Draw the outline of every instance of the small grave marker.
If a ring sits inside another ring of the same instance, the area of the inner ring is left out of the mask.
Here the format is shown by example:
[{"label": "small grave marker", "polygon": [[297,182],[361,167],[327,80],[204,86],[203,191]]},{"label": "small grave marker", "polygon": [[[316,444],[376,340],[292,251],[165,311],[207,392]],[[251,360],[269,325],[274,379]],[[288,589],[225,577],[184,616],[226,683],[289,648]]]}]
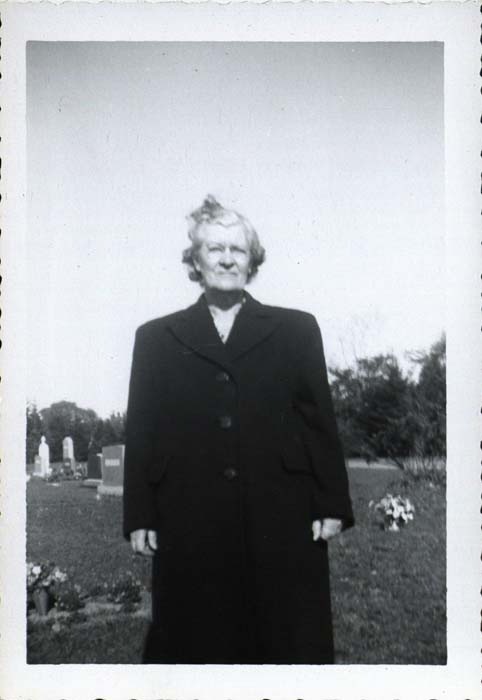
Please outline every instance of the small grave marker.
[{"label": "small grave marker", "polygon": [[33,475],[36,476],[42,476],[42,460],[40,456],[41,455],[35,455]]}]

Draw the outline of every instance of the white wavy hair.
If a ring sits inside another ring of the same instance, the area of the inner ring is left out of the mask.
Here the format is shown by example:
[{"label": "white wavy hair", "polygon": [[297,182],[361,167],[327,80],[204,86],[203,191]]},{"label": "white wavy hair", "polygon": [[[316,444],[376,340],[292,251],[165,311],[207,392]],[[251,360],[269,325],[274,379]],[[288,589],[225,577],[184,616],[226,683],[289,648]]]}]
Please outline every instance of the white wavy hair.
[{"label": "white wavy hair", "polygon": [[190,223],[188,234],[192,244],[182,252],[182,261],[188,268],[189,278],[193,281],[201,282],[202,278],[194,264],[197,252],[202,241],[199,235],[200,230],[204,224],[219,224],[227,227],[239,224],[243,227],[247,238],[250,255],[250,266],[247,281],[249,282],[257,273],[259,267],[265,260],[265,250],[260,243],[257,232],[247,218],[235,211],[225,208],[211,195],[207,195],[202,205],[189,214],[188,219]]}]

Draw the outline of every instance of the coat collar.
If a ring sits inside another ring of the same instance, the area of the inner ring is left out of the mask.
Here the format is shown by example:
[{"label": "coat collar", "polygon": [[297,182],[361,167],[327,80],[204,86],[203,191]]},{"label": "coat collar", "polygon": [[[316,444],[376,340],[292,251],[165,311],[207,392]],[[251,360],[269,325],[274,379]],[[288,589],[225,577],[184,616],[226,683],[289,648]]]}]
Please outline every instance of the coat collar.
[{"label": "coat collar", "polygon": [[182,343],[199,354],[222,366],[229,368],[232,361],[249,351],[269,336],[279,323],[279,319],[272,309],[255,300],[251,295],[245,293],[246,299],[237,316],[226,344],[223,344],[219,337],[205,299],[202,294],[196,303],[179,314],[170,324],[171,330]]}]

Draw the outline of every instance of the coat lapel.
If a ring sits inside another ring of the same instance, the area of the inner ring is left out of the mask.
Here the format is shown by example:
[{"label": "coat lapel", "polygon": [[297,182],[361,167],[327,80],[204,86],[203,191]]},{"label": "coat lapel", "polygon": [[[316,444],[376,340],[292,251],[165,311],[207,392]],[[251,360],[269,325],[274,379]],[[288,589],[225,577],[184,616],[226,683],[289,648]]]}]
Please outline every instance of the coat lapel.
[{"label": "coat lapel", "polygon": [[177,316],[177,318],[171,322],[170,326],[172,331],[183,344],[195,352],[205,357],[213,362],[225,367],[229,366],[229,358],[224,345],[220,339],[215,326],[203,294],[196,303]]},{"label": "coat lapel", "polygon": [[236,319],[226,344],[226,349],[229,357],[233,360],[248,352],[257,345],[271,335],[274,330],[279,324],[280,320],[272,308],[265,306],[254,299],[246,292],[246,299]]},{"label": "coat lapel", "polygon": [[270,335],[278,324],[279,320],[270,308],[265,306],[253,299],[250,295],[246,293],[246,300],[236,318],[227,342],[223,344],[219,337],[203,294],[195,304],[180,314],[170,324],[171,330],[184,345],[215,363],[232,370],[231,362],[250,350]]}]

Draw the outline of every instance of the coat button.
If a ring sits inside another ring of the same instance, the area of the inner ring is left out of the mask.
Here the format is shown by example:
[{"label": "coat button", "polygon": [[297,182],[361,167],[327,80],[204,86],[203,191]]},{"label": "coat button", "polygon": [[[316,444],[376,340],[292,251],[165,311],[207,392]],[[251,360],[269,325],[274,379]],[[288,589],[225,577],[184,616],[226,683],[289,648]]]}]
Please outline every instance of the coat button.
[{"label": "coat button", "polygon": [[226,479],[231,481],[232,480],[236,479],[238,475],[238,471],[233,467],[229,467],[225,469],[223,473]]},{"label": "coat button", "polygon": [[216,374],[216,379],[217,381],[225,383],[225,382],[229,382],[231,378],[229,374],[225,371],[221,371]]},{"label": "coat button", "polygon": [[219,420],[219,424],[221,428],[226,429],[228,429],[232,427],[233,422],[231,416],[220,416],[218,420]]}]

